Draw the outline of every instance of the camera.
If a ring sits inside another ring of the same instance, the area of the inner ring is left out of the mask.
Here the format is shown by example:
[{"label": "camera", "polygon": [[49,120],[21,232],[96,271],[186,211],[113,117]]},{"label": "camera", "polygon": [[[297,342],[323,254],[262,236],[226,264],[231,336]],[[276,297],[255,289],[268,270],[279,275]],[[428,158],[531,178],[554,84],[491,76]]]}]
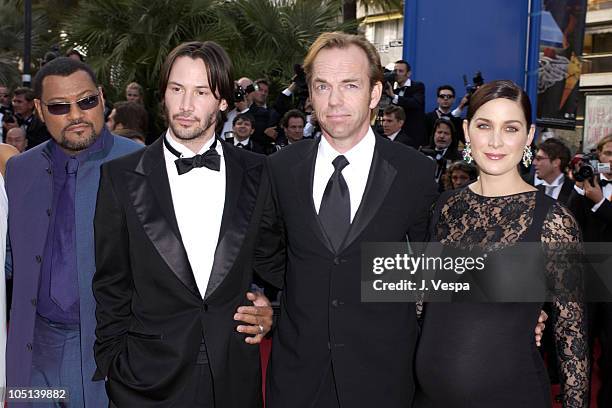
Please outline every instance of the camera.
[{"label": "camera", "polygon": [[298,91],[295,93],[299,96],[303,96],[307,97],[309,92],[308,89],[305,72],[302,65],[298,64],[294,64],[294,75],[292,79],[298,88]]},{"label": "camera", "polygon": [[466,95],[468,99],[472,96],[472,95],[478,88],[484,84],[484,79],[481,72],[477,71],[474,76],[472,82],[472,84],[468,84],[467,77],[464,73],[463,77],[464,85],[466,89]]},{"label": "camera", "polygon": [[15,119],[14,113],[11,107],[0,106],[0,111],[3,115],[2,121],[8,123],[15,123],[16,121],[16,117]]},{"label": "camera", "polygon": [[383,81],[384,79],[385,84],[390,84],[393,89],[393,86],[396,81],[396,76],[394,71],[386,71],[383,76]]},{"label": "camera", "polygon": [[576,156],[572,162],[573,175],[575,180],[581,182],[592,179],[597,175],[610,172],[610,163],[603,163],[599,162],[596,153],[590,153],[588,154]]},{"label": "camera", "polygon": [[234,96],[234,101],[241,101],[245,99],[247,95],[253,92],[258,90],[258,85],[256,84],[251,84],[244,88],[240,85],[236,84],[238,85],[235,86],[233,98]]}]

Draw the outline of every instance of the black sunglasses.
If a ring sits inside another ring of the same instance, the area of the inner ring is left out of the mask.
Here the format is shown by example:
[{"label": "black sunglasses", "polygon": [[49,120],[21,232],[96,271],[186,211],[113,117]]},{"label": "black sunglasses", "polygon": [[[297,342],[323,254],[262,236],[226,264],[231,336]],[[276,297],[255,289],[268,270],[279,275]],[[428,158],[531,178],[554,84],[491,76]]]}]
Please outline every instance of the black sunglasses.
[{"label": "black sunglasses", "polygon": [[88,110],[96,107],[99,103],[99,93],[93,95],[87,96],[74,102],[67,102],[53,103],[49,104],[42,102],[47,108],[48,112],[54,115],[64,115],[69,113],[71,108],[72,104],[76,103],[81,110]]},{"label": "black sunglasses", "polygon": [[438,95],[438,98],[446,99],[450,99],[454,98],[454,95],[446,94],[442,94]]}]

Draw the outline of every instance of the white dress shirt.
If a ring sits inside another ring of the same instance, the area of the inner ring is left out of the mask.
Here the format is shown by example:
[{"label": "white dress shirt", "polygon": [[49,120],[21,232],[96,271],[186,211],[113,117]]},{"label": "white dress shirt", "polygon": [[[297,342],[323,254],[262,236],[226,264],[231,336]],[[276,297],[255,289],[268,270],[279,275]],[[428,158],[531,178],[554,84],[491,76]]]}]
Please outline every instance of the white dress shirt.
[{"label": "white dress shirt", "polygon": [[243,147],[247,147],[249,143],[250,137],[249,137],[242,141],[239,141],[235,136],[234,139],[234,146],[236,146],[237,147],[240,143]]},{"label": "white dress shirt", "polygon": [[[399,100],[400,95],[401,96],[404,96],[405,90],[403,89],[399,91],[399,93],[393,96],[392,103],[397,105]],[[404,83],[403,85],[399,85],[399,87],[407,87],[411,86],[411,80],[409,77]]]},{"label": "white dress shirt", "polygon": [[544,185],[545,189],[545,194],[557,200],[565,180],[565,175],[562,173],[550,184],[544,180],[534,175],[534,186]]},{"label": "white dress shirt", "polygon": [[401,130],[401,129],[392,134],[386,137],[390,140],[393,141],[394,141],[397,136]]},{"label": "white dress shirt", "polygon": [[[174,209],[183,244],[185,248],[200,294],[204,297],[212,269],[214,258],[219,236],[225,200],[226,182],[226,171],[221,143],[217,142],[216,149],[220,156],[220,171],[211,170],[205,167],[195,168],[185,174],[179,175],[175,164],[176,156],[164,146],[164,154]],[[166,136],[171,146],[181,153],[181,157],[194,157],[194,153],[186,147],[179,143],[167,131]],[[211,138],[198,153],[201,154],[208,150],[215,139]]]},{"label": "white dress shirt", "polygon": [[[352,221],[361,203],[368,178],[373,157],[375,145],[375,135],[370,127],[367,133],[363,139],[356,145],[344,154],[349,163],[341,172],[347,184],[350,196],[350,220]],[[314,172],[313,189],[313,201],[318,214],[324,193],[327,184],[334,171],[333,161],[337,156],[342,155],[332,147],[324,136],[322,136],[318,148]]]},{"label": "white dress shirt", "polygon": [[[603,198],[591,208],[592,212],[596,212],[601,206],[604,202],[606,200],[612,201],[612,184],[608,184],[602,188]],[[574,189],[575,189],[577,193],[583,196],[585,195],[585,191],[578,186],[574,185]],[[607,180],[609,179],[602,174],[601,173],[600,178]],[[589,181],[584,181],[587,182]]]}]

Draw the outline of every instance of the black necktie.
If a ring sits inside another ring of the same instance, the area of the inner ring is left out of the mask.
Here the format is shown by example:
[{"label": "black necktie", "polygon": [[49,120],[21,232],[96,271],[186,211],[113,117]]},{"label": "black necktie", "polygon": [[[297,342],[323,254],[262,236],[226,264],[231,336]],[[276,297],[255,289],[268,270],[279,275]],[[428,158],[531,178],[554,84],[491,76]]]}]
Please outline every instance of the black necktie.
[{"label": "black necktie", "polygon": [[345,156],[339,155],[334,159],[332,163],[335,169],[328,182],[323,195],[319,212],[319,218],[327,235],[336,251],[339,249],[350,226],[350,196],[347,184],[341,172],[349,163]]},{"label": "black necktie", "polygon": [[181,158],[181,153],[179,152],[171,146],[166,137],[164,137],[164,144],[169,151],[177,157],[175,162],[179,176],[195,168],[203,167],[220,172],[220,156],[216,150],[217,139],[215,139],[209,149],[202,154],[196,154],[195,156],[187,158]]}]

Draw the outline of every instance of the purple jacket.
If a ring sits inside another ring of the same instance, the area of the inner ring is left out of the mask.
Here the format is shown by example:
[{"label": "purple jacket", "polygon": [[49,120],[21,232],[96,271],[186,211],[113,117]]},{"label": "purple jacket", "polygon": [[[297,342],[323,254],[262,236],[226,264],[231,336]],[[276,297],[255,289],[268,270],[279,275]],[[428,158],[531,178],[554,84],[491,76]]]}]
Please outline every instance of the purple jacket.
[{"label": "purple jacket", "polygon": [[[50,219],[49,215],[53,196],[49,141],[10,159],[7,165],[6,188],[9,201],[9,238],[11,243],[13,263],[13,295],[7,349],[7,387],[30,387],[32,356],[32,346],[38,289],[44,248]],[[92,408],[104,407],[108,404],[103,381],[93,382],[92,378],[96,369],[93,353],[93,346],[95,339],[95,304],[91,284],[95,269],[93,221],[100,175],[101,164],[143,147],[127,139],[112,135],[105,126],[101,135],[104,139],[104,147],[102,151],[91,154],[78,170],[75,205],[77,268],[79,272],[82,378],[85,396],[85,407]]]}]

